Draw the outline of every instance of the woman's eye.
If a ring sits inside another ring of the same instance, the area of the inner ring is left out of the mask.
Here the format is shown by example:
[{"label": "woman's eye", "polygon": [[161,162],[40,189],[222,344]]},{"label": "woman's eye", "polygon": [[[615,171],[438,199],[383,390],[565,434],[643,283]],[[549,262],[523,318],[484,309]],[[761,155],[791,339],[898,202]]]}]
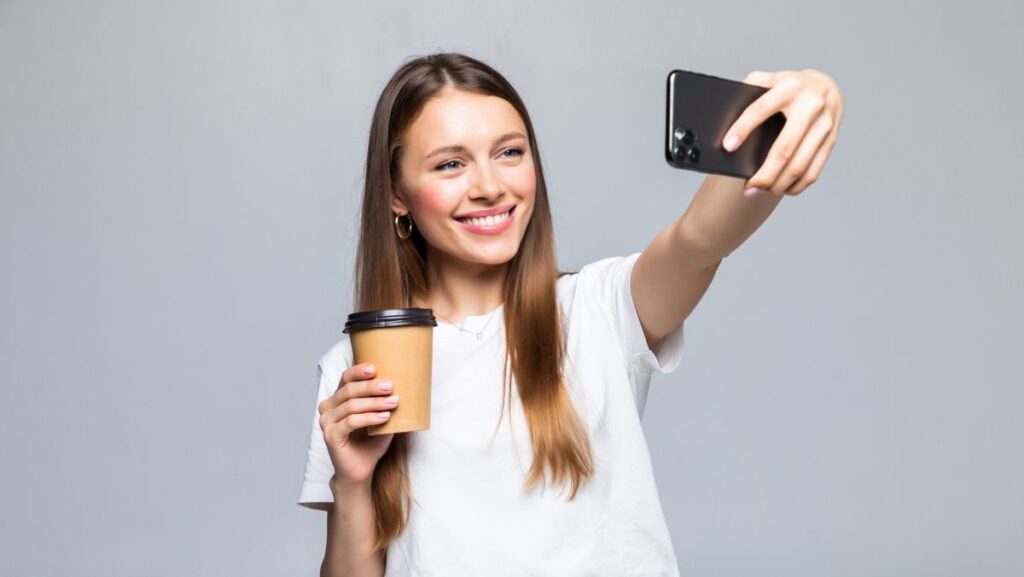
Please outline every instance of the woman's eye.
[{"label": "woman's eye", "polygon": [[[442,171],[448,171],[460,168],[461,162],[457,160],[450,160],[435,167],[435,170]],[[506,158],[514,158],[522,156],[524,154],[524,150],[520,148],[510,148],[502,152],[502,155]],[[510,156],[509,153],[513,153]]]},{"label": "woman's eye", "polygon": [[459,161],[455,160],[450,161],[446,162],[439,165],[434,169],[439,170],[443,171],[449,169],[454,169],[459,167]]}]

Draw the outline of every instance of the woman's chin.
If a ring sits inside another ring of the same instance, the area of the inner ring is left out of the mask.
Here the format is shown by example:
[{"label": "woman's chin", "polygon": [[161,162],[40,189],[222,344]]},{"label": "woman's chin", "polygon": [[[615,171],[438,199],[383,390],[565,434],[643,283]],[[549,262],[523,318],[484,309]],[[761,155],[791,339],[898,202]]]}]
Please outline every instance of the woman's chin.
[{"label": "woman's chin", "polygon": [[464,265],[502,266],[508,264],[517,254],[516,250],[501,250],[501,251],[478,253],[462,253],[450,256]]},{"label": "woman's chin", "polygon": [[505,242],[493,242],[496,238],[489,242],[472,242],[468,243],[463,239],[459,239],[454,246],[441,248],[428,242],[428,252],[436,252],[443,253],[446,258],[467,265],[475,265],[497,266],[506,264],[516,257],[521,246],[521,239],[503,239]]}]

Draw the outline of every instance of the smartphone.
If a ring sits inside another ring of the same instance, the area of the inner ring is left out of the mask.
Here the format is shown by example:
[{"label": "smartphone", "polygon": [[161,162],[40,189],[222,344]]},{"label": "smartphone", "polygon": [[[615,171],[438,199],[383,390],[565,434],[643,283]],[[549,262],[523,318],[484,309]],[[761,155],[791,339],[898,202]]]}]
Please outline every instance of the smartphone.
[{"label": "smartphone", "polygon": [[780,111],[755,128],[736,150],[729,152],[722,146],[726,131],[748,106],[768,90],[762,87],[700,73],[676,69],[670,72],[667,79],[667,129],[665,153],[667,162],[673,167],[748,179],[754,175],[764,162],[771,147],[785,123],[785,117]]}]

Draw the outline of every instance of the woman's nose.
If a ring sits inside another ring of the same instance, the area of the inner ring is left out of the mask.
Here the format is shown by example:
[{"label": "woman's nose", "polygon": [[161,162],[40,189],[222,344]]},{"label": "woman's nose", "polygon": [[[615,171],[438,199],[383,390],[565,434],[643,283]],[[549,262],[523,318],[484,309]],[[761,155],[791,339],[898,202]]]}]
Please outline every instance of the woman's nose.
[{"label": "woman's nose", "polygon": [[499,178],[495,170],[487,166],[478,165],[473,189],[479,196],[492,197],[502,194],[502,186]]}]

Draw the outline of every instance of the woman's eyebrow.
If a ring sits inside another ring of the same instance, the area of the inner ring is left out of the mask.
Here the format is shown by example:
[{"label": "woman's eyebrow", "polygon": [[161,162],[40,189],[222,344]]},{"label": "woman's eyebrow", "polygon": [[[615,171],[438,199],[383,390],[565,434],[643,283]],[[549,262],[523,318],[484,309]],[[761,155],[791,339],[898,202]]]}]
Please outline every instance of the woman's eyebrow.
[{"label": "woman's eyebrow", "polygon": [[[437,148],[427,154],[424,158],[429,158],[438,154],[445,153],[459,153],[466,152],[467,149],[461,145],[449,145]],[[493,146],[497,146],[509,140],[516,138],[526,138],[521,132],[508,132],[497,138]]]}]

